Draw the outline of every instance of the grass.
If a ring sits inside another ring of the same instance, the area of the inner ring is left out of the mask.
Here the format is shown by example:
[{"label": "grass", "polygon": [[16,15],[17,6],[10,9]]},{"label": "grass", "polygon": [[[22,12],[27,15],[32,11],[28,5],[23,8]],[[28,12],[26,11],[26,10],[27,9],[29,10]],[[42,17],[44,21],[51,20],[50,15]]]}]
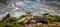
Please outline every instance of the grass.
[{"label": "grass", "polygon": [[22,27],[24,25],[20,25],[17,21],[18,21],[17,18],[13,17],[11,17],[4,20],[5,21],[0,22],[0,27]]},{"label": "grass", "polygon": [[47,15],[46,18],[48,21],[49,19],[53,22],[60,22],[60,16],[52,15]]}]

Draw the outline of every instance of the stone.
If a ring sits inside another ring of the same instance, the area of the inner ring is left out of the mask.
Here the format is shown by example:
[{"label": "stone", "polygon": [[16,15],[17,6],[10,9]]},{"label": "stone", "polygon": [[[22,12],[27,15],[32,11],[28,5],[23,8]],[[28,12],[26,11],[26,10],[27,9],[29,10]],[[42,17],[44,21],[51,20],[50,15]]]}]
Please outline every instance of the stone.
[{"label": "stone", "polygon": [[3,20],[10,17],[10,15],[7,11],[5,14],[0,17],[0,21],[4,21]]},{"label": "stone", "polygon": [[26,14],[31,14],[31,12],[26,12]]},{"label": "stone", "polygon": [[31,23],[32,24],[36,24],[36,20],[31,20],[30,24]]}]

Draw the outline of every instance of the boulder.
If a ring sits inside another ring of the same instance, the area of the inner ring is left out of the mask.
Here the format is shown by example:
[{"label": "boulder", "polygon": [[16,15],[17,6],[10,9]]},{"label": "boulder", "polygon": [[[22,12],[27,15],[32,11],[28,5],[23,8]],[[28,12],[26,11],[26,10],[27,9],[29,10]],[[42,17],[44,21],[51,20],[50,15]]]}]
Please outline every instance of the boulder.
[{"label": "boulder", "polygon": [[2,21],[7,18],[11,16],[10,15],[7,11],[5,14],[0,17],[0,21]]}]

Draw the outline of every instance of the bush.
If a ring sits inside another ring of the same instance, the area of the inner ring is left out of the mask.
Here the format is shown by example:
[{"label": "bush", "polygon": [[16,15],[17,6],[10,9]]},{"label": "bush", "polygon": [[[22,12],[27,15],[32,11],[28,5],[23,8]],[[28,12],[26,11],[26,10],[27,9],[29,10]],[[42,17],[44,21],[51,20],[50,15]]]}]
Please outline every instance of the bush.
[{"label": "bush", "polygon": [[17,20],[18,22],[17,18],[13,17],[11,17],[4,20],[5,21],[0,22],[0,27],[23,27],[23,25],[18,24]]},{"label": "bush", "polygon": [[54,22],[57,21],[55,22],[60,22],[60,16],[54,15],[47,15],[47,18],[45,19],[50,20]]}]

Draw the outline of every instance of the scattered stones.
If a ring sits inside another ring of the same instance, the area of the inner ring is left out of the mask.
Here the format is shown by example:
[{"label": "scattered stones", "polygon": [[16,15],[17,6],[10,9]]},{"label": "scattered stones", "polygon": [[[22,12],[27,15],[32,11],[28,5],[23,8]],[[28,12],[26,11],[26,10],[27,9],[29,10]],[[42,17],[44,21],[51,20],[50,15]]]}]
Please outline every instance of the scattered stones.
[{"label": "scattered stones", "polygon": [[[19,21],[20,24],[33,24],[40,23],[47,24],[48,23],[43,15],[45,14],[42,15],[43,14],[37,14],[35,15],[34,15],[27,17],[23,18],[20,20]],[[43,16],[41,18],[41,15]],[[47,15],[47,14],[46,13],[46,15]]]}]

